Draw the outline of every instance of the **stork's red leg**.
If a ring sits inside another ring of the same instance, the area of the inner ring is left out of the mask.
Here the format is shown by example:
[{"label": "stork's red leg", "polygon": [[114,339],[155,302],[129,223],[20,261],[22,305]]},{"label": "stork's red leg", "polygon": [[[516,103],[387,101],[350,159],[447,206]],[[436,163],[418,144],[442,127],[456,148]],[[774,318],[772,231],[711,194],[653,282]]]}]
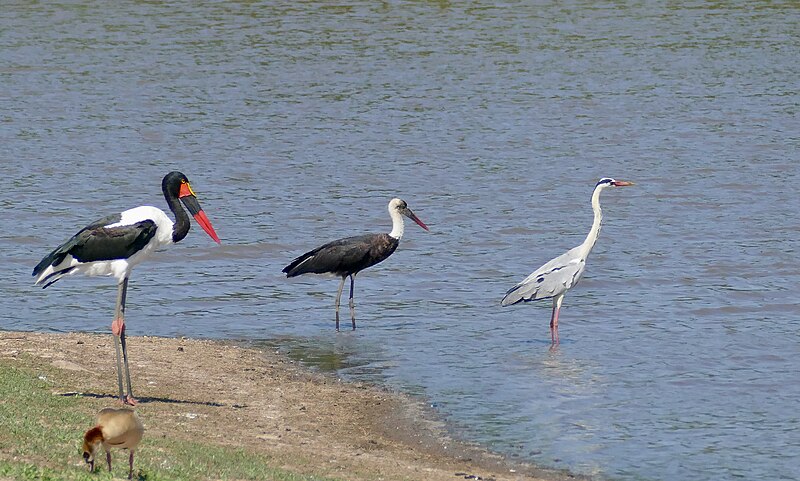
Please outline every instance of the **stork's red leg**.
[{"label": "stork's red leg", "polygon": [[118,287],[118,295],[115,312],[115,318],[111,325],[111,328],[115,346],[116,358],[116,366],[119,398],[120,402],[125,403],[122,376],[122,361],[120,341],[120,337],[124,329],[124,325],[122,299],[123,285],[121,282]]},{"label": "stork's red leg", "polygon": [[[125,338],[125,326],[124,317],[128,278],[124,278],[119,284],[115,318],[111,326],[112,333],[114,337],[116,354],[119,397],[120,401],[124,404],[135,405],[136,401],[133,397],[127,356],[127,352]],[[123,388],[123,364],[127,385],[128,392],[126,396]]]},{"label": "stork's red leg", "polygon": [[125,326],[124,325],[124,319],[122,318],[116,318],[113,322],[112,320],[111,328],[112,334],[117,337],[119,337],[123,331]]}]

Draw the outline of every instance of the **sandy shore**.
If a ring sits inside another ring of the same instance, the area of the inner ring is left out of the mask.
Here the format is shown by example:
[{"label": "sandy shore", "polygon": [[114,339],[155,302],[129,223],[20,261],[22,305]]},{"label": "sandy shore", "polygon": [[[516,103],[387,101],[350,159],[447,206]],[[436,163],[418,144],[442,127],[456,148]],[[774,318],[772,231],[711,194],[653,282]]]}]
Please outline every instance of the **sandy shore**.
[{"label": "sandy shore", "polygon": [[[572,475],[515,462],[449,438],[444,427],[416,400],[363,384],[343,382],[331,376],[309,372],[277,354],[214,341],[130,336],[128,341],[134,389],[149,436],[178,436],[239,447],[271,455],[281,467],[300,473],[310,473],[352,480],[454,480],[459,479],[508,480],[554,480],[577,479]],[[29,368],[56,368],[55,393],[75,392],[115,404],[116,381],[111,335],[77,334],[52,334],[0,331],[0,359]]]}]

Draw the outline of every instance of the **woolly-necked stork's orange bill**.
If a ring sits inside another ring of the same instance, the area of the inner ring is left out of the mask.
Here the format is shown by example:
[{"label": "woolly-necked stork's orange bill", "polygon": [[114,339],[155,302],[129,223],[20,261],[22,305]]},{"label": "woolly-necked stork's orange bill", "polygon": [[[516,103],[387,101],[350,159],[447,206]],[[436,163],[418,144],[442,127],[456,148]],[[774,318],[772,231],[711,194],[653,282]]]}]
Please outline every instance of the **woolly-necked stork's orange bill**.
[{"label": "woolly-necked stork's orange bill", "polygon": [[[120,400],[124,403],[136,404],[132,392],[125,338],[125,327],[124,318],[127,287],[132,268],[146,259],[158,249],[178,242],[185,238],[190,228],[190,219],[180,203],[182,202],[204,231],[216,242],[221,243],[219,238],[199,203],[186,176],[182,173],[173,170],[162,179],[162,191],[169,207],[175,217],[174,223],[162,210],[151,206],[141,206],[108,216],[88,225],[42,259],[34,269],[35,284],[45,288],[67,275],[82,274],[90,276],[114,276],[118,281],[118,291],[115,316],[112,326],[116,351],[118,382]],[[122,363],[124,367],[127,386],[127,395],[123,390]]]},{"label": "woolly-necked stork's orange bill", "polygon": [[388,208],[393,224],[391,233],[369,234],[344,238],[333,241],[308,252],[295,259],[282,270],[289,278],[309,273],[316,274],[333,274],[342,277],[338,290],[335,306],[336,310],[336,330],[339,331],[339,312],[340,300],[345,280],[349,275],[350,279],[350,295],[349,302],[352,324],[352,330],[356,328],[353,296],[354,292],[354,278],[362,270],[379,263],[388,258],[397,248],[404,232],[403,216],[410,218],[426,231],[428,227],[410,210],[404,200],[396,198],[389,201]]}]

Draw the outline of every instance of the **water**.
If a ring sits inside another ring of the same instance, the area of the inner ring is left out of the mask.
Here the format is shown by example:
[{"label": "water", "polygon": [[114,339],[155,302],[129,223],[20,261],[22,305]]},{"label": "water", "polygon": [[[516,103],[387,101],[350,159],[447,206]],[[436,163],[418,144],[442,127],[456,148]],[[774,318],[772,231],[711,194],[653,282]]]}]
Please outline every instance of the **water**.
[{"label": "water", "polygon": [[[190,6],[156,1],[131,4],[102,2],[5,4],[0,14],[0,189],[3,259],[0,286],[0,329],[108,332],[116,289],[109,279],[68,278],[45,291],[32,287],[30,271],[40,258],[81,226],[105,214],[146,203],[164,208],[159,182],[170,169],[186,172],[224,243],[218,248],[196,225],[185,240],[134,270],[127,314],[131,334],[243,339],[267,344],[344,377],[378,382],[420,395],[446,416],[460,435],[519,458],[619,480],[797,479],[800,450],[800,300],[798,176],[798,9],[796,3],[766,2],[622,5],[596,2],[512,3],[389,2],[380,4],[209,2]],[[286,280],[279,270],[295,256],[334,237],[389,230],[386,203],[400,195],[431,228],[428,234],[410,223],[399,249],[388,261],[360,275],[355,289],[360,330],[335,334],[332,319],[336,280],[310,277]],[[581,285],[565,297],[558,350],[549,351],[549,302],[500,309],[502,293],[545,261],[582,241],[592,220],[588,196],[602,175],[635,181],[638,186],[604,192],[605,224]]]}]

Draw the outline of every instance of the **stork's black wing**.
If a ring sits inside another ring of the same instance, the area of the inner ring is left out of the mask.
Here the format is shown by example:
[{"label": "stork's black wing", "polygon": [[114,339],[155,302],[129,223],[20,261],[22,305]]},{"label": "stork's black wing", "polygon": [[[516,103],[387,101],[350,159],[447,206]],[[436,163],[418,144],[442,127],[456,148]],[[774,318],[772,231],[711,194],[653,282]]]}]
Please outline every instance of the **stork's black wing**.
[{"label": "stork's black wing", "polygon": [[399,241],[385,234],[368,234],[335,240],[298,257],[283,269],[288,278],[308,273],[322,274],[329,273],[345,276],[354,273],[378,263],[387,258],[397,247]]},{"label": "stork's black wing", "polygon": [[35,277],[50,265],[57,266],[69,255],[81,262],[90,262],[128,258],[144,247],[156,233],[157,225],[153,220],[145,220],[129,225],[104,227],[119,221],[120,215],[112,215],[94,222],[83,229],[42,259],[32,272]]}]

